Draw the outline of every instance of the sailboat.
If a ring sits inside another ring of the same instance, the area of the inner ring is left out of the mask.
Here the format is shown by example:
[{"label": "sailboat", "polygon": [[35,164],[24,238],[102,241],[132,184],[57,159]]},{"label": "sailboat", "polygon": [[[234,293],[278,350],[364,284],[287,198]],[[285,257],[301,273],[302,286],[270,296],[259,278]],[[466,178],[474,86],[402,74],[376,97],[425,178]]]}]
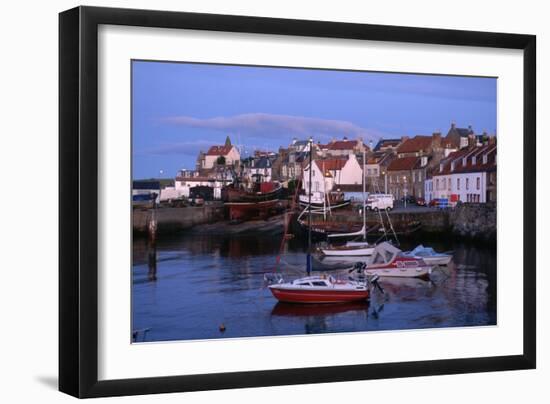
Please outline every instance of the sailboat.
[{"label": "sailboat", "polygon": [[349,241],[345,244],[336,246],[333,245],[329,247],[320,249],[323,255],[328,256],[354,257],[361,256],[369,256],[373,254],[375,246],[366,241],[366,235],[367,232],[366,227],[366,190],[365,167],[365,153],[363,150],[363,172],[362,176],[363,192],[363,204],[362,208],[363,222],[363,226],[358,232],[337,234],[329,234],[328,237],[345,237],[362,236],[362,240],[358,241]]},{"label": "sailboat", "polygon": [[[312,267],[311,244],[311,203],[307,203],[309,212],[308,219],[309,223],[308,238],[308,251],[306,259],[306,268],[307,276],[286,282],[281,278],[275,283],[268,286],[274,297],[281,302],[292,303],[322,304],[327,303],[343,303],[359,301],[364,301],[369,298],[370,292],[366,281],[342,280],[337,279],[333,276],[320,275],[314,276],[311,275]],[[311,190],[312,138],[309,139],[309,162],[310,166],[309,175],[309,195],[311,199]]]}]

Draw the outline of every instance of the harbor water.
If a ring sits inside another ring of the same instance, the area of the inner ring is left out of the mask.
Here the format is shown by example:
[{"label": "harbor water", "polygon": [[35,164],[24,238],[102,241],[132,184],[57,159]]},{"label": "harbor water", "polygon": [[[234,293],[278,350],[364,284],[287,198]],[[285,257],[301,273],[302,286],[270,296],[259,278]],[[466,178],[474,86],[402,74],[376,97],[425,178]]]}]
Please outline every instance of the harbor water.
[{"label": "harbor water", "polygon": [[[181,234],[158,239],[153,247],[146,239],[136,238],[133,245],[132,290],[132,325],[136,342],[187,340],[348,332],[496,325],[496,249],[484,245],[447,240],[406,239],[401,241],[401,249],[408,250],[423,242],[441,252],[453,250],[454,258],[450,265],[434,271],[431,280],[411,279],[381,278],[380,283],[385,293],[373,292],[369,303],[360,303],[333,305],[297,305],[278,303],[265,285],[264,274],[276,270],[295,277],[297,268],[305,268],[304,240],[294,239],[287,241],[279,266],[275,260],[280,248],[280,237]],[[294,270],[290,275],[288,267]]]}]

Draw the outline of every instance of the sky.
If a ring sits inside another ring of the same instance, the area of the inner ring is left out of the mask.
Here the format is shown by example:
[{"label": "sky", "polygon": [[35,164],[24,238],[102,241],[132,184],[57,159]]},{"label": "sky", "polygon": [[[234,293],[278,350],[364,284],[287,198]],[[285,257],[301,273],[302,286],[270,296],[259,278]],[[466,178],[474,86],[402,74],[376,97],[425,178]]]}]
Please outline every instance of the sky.
[{"label": "sky", "polygon": [[286,147],[294,138],[305,139],[312,135],[315,142],[326,143],[332,139],[362,137],[367,145],[371,139],[375,145],[378,139],[431,134],[440,130],[444,136],[454,121],[458,127],[472,126],[475,132],[496,133],[496,108],[497,78],[492,78],[302,69],[142,61],[132,61],[132,116],[133,178],[174,177],[179,169],[194,169],[198,151],[207,151],[211,145],[224,144],[226,136],[246,154],[256,149],[277,151],[280,146]]}]

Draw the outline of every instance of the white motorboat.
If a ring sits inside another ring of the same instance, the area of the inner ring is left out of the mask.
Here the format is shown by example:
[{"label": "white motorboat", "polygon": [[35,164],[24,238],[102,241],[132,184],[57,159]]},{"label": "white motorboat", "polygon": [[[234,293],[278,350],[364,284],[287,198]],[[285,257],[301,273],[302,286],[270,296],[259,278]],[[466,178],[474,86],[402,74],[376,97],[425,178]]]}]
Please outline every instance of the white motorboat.
[{"label": "white motorboat", "polygon": [[433,266],[425,262],[422,258],[405,256],[399,249],[387,242],[382,242],[376,246],[372,255],[367,261],[359,262],[357,268],[358,272],[368,275],[377,275],[381,277],[409,277],[426,278],[431,274]]},{"label": "white motorboat", "polygon": [[452,258],[452,254],[440,253],[436,252],[433,248],[429,247],[424,247],[423,245],[419,245],[414,249],[410,251],[402,253],[404,256],[411,257],[418,257],[423,259],[427,264],[434,265],[448,265]]}]

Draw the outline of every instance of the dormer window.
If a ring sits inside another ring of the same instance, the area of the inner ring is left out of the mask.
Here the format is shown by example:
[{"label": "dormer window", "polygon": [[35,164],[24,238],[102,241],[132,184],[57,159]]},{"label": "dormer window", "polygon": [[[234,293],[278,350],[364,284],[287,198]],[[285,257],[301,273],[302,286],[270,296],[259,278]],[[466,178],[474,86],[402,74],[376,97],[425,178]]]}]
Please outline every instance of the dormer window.
[{"label": "dormer window", "polygon": [[466,166],[467,162],[467,158],[465,157],[463,157],[462,162],[462,166]]},{"label": "dormer window", "polygon": [[454,171],[455,167],[455,163],[454,160],[451,164],[451,171]]},{"label": "dormer window", "polygon": [[487,164],[488,160],[488,156],[489,155],[485,154],[483,156],[483,164]]},{"label": "dormer window", "polygon": [[476,165],[477,164],[476,161],[477,161],[476,156],[473,156],[472,159],[472,165]]},{"label": "dormer window", "polygon": [[439,170],[440,170],[441,173],[443,170],[443,163],[441,163],[440,166]]}]

